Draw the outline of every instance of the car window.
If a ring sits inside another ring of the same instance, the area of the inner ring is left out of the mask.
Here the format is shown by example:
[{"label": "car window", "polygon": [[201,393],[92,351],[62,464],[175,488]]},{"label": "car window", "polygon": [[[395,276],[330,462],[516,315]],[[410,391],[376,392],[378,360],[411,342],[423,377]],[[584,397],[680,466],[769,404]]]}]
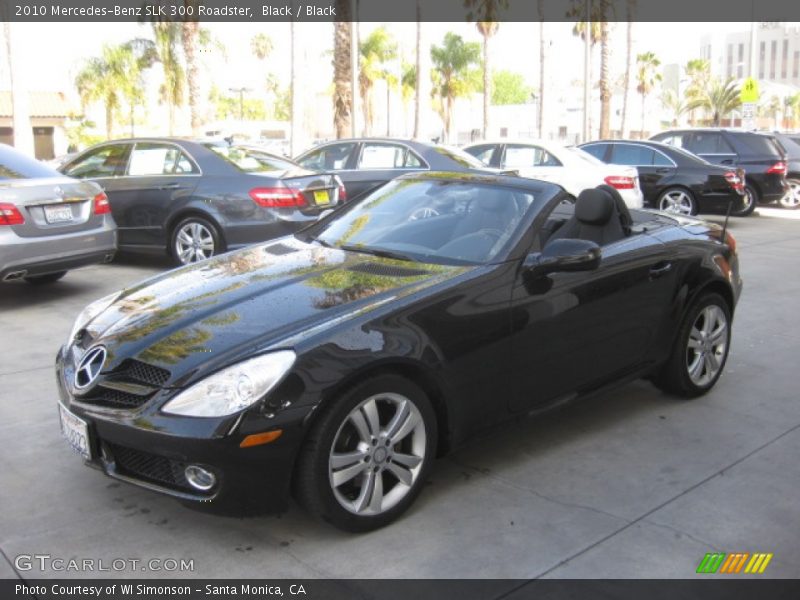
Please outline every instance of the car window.
[{"label": "car window", "polygon": [[710,132],[696,131],[691,134],[687,144],[684,145],[685,148],[696,154],[733,154],[735,153],[719,132]]},{"label": "car window", "polygon": [[408,148],[401,145],[378,143],[363,143],[357,168],[370,169],[421,168],[422,164],[421,160]]},{"label": "car window", "polygon": [[464,150],[488,166],[491,161],[492,155],[495,149],[495,145],[489,144],[487,145],[474,146],[464,149]]},{"label": "car window", "polygon": [[118,176],[125,173],[130,144],[111,144],[90,150],[65,167],[62,172],[70,177],[83,178],[97,178]]},{"label": "car window", "polygon": [[650,166],[654,164],[654,151],[645,146],[630,144],[613,144],[610,162],[614,164],[633,166]]},{"label": "car window", "polygon": [[676,133],[664,134],[660,134],[652,137],[651,139],[672,146],[679,148],[685,148],[686,146],[684,142],[689,137],[684,134],[685,133],[677,132]]},{"label": "car window", "polygon": [[444,145],[436,145],[432,147],[435,152],[451,160],[464,167],[471,168],[482,169],[486,167],[486,165],[472,155],[460,149]]},{"label": "car window", "polygon": [[508,144],[506,148],[503,164],[504,168],[514,168],[537,167],[546,166],[550,167],[561,166],[561,162],[544,149],[538,146],[530,145],[520,145]]},{"label": "car window", "polygon": [[319,170],[339,170],[347,168],[347,163],[350,156],[355,148],[356,144],[352,142],[346,143],[339,143],[327,145],[312,151],[297,159],[298,163],[307,168]]},{"label": "car window", "polygon": [[[310,235],[324,244],[367,253],[383,254],[394,253],[412,260],[435,263],[483,263],[492,261],[511,243],[533,204],[534,192],[490,184],[446,179],[422,180],[401,179],[392,181],[327,222],[323,222],[310,231]],[[557,193],[548,188],[547,194]]]},{"label": "car window", "polygon": [[15,150],[9,146],[0,144],[0,180],[15,179],[61,177],[61,174],[48,166]]},{"label": "car window", "polygon": [[221,158],[241,171],[248,173],[282,173],[298,168],[295,164],[287,159],[275,156],[265,151],[243,146],[235,146],[216,144],[206,144],[206,146]]},{"label": "car window", "polygon": [[197,173],[198,171],[192,162],[180,148],[171,144],[166,144],[146,142],[136,143],[131,154],[127,174],[131,176],[176,175]]},{"label": "car window", "polygon": [[667,156],[663,153],[657,150],[653,150],[653,166],[675,166],[675,163]]},{"label": "car window", "polygon": [[767,136],[755,134],[741,135],[738,139],[749,149],[750,153],[757,155],[778,157],[785,154],[772,138]]},{"label": "car window", "polygon": [[602,161],[604,161],[608,147],[608,144],[589,144],[591,145],[582,146],[580,149],[589,154]]}]

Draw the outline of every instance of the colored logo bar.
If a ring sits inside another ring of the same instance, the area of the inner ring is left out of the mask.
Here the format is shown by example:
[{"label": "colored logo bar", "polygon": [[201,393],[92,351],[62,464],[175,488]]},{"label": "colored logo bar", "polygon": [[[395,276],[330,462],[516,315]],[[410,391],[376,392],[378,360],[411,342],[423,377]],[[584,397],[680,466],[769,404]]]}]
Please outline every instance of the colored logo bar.
[{"label": "colored logo bar", "polygon": [[695,573],[702,574],[737,574],[741,573],[754,574],[759,574],[764,573],[773,556],[773,553],[707,553],[702,560]]}]

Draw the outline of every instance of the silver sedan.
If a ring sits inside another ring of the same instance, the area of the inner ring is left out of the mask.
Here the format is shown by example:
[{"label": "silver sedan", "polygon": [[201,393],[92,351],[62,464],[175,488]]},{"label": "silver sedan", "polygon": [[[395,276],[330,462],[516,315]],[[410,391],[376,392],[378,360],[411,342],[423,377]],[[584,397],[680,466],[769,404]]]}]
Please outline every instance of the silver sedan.
[{"label": "silver sedan", "polygon": [[24,280],[35,284],[56,282],[70,269],[112,260],[117,247],[117,228],[111,215],[107,196],[97,184],[69,178],[6,145],[0,144],[0,281]]}]

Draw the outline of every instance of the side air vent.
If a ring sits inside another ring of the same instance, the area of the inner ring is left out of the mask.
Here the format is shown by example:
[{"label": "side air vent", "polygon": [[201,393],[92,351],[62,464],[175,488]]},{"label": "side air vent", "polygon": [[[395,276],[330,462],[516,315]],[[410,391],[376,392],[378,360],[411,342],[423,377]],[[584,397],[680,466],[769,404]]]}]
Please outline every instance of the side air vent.
[{"label": "side air vent", "polygon": [[265,248],[265,251],[270,254],[277,256],[281,256],[290,254],[298,251],[297,249],[282,243],[277,243],[269,246]]},{"label": "side air vent", "polygon": [[416,277],[431,274],[426,270],[403,267],[372,262],[359,263],[348,268],[349,271],[378,276],[393,277]]}]

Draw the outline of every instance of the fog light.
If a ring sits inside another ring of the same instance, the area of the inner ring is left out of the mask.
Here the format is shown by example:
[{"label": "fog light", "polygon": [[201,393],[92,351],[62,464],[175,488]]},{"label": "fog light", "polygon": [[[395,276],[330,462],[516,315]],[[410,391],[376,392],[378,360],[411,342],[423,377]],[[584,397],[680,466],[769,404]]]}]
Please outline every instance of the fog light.
[{"label": "fog light", "polygon": [[186,467],[184,474],[186,479],[191,486],[200,491],[208,491],[216,484],[216,476],[208,470],[196,465],[191,465]]}]

